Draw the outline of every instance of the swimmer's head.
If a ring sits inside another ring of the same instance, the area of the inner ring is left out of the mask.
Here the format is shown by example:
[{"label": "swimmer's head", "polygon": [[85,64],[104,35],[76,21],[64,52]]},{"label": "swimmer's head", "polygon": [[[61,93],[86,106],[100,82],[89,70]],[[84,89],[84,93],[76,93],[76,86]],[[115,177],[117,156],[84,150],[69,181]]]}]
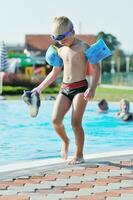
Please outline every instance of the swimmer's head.
[{"label": "swimmer's head", "polygon": [[129,101],[125,99],[121,99],[120,104],[120,108],[121,112],[125,112],[125,113],[129,112],[130,109],[130,105]]},{"label": "swimmer's head", "polygon": [[102,99],[98,104],[98,108],[99,106],[100,111],[104,112],[108,111],[109,107],[108,106],[108,102],[104,99]]}]

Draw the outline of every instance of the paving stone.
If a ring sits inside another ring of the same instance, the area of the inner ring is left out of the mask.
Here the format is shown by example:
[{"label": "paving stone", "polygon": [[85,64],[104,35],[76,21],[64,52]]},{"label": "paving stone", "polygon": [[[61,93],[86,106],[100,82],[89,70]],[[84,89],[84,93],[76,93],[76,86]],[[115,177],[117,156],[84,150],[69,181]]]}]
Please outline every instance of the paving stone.
[{"label": "paving stone", "polygon": [[65,173],[67,174],[60,173],[62,174],[59,174],[57,179],[67,179],[71,177],[69,176],[71,176],[69,172]]},{"label": "paving stone", "polygon": [[117,182],[121,182],[123,180],[131,180],[133,179],[129,176],[122,175],[118,176],[114,177],[114,179],[118,180],[116,179],[120,180]]},{"label": "paving stone", "polygon": [[88,189],[93,187],[95,184],[95,182],[83,182],[81,183],[70,184],[69,183],[68,188],[72,188],[71,187],[80,189],[82,188],[86,189],[84,188],[88,188]]},{"label": "paving stone", "polygon": [[[49,185],[46,181],[46,183],[41,183],[34,186],[35,185],[31,186],[33,189],[48,189],[52,188],[52,185],[54,185],[50,183]],[[25,185],[25,187],[29,187],[30,189],[30,184],[28,185],[29,184]]]},{"label": "paving stone", "polygon": [[[66,198],[71,198],[76,197],[79,193],[80,195],[80,190],[78,191],[66,191],[63,193],[63,197]],[[86,195],[86,190],[84,190],[85,193],[84,194]],[[88,193],[87,192],[87,194],[88,194]]]},{"label": "paving stone", "polygon": [[41,180],[31,179],[16,179],[14,182],[14,184],[19,185],[25,185],[27,183],[39,183],[40,181]]},{"label": "paving stone", "polygon": [[38,194],[42,194],[46,195],[51,194],[60,194],[64,192],[65,191],[59,188],[54,188],[52,189],[40,189],[36,191]]},{"label": "paving stone", "polygon": [[[109,177],[106,179],[108,183],[115,183],[120,182],[120,177],[115,178],[117,177]],[[98,178],[98,180],[99,180],[99,179]]]},{"label": "paving stone", "polygon": [[71,192],[67,193],[69,192],[61,194],[52,194],[46,195],[48,196],[44,198],[47,200],[53,200],[58,199],[59,200],[63,198],[75,198],[77,194],[74,192],[69,193]]},{"label": "paving stone", "polygon": [[100,179],[104,178],[108,178],[110,176],[110,172],[96,172],[98,173],[94,176],[97,178],[102,178]]},{"label": "paving stone", "polygon": [[133,166],[133,161],[121,161],[121,164],[125,166]]},{"label": "paving stone", "polygon": [[3,189],[3,187],[7,188],[11,186],[21,186],[25,185],[21,183],[17,183],[14,181],[1,181],[0,184],[0,189]]},{"label": "paving stone", "polygon": [[[107,197],[106,200],[123,200],[121,197]],[[129,200],[127,199],[126,199],[125,200]]]},{"label": "paving stone", "polygon": [[[57,194],[55,197],[55,194],[53,198],[53,196],[49,196],[45,197],[46,198],[42,200],[61,200],[61,199]],[[34,199],[37,200],[39,199]]]},{"label": "paving stone", "polygon": [[121,187],[133,187],[133,180],[122,180],[120,184]]},{"label": "paving stone", "polygon": [[121,168],[117,166],[113,166],[112,164],[112,166],[110,165],[106,166],[106,165],[103,166],[99,166],[98,170],[99,169],[101,170],[99,171],[107,170],[108,171],[115,170],[119,170]]},{"label": "paving stone", "polygon": [[119,189],[120,189],[120,183],[119,182],[117,183],[109,183],[107,187],[108,187],[108,190]]},{"label": "paving stone", "polygon": [[[6,196],[0,196],[0,200],[30,200],[30,198],[26,195],[21,196],[13,195],[6,195],[8,196],[4,195]],[[36,198],[36,200],[37,200],[37,199]]]},{"label": "paving stone", "polygon": [[41,188],[46,189],[50,189],[52,187],[50,183],[50,185],[46,183],[44,184],[45,183],[41,183],[39,184],[26,184],[25,187],[30,189],[31,188],[32,190],[39,189],[43,189]]},{"label": "paving stone", "polygon": [[126,193],[129,194],[127,193],[133,194],[133,187],[127,187],[125,188],[121,188],[120,193],[121,191],[121,195],[122,193]]},{"label": "paving stone", "polygon": [[126,194],[121,194],[121,197],[126,199],[130,199],[133,200],[133,194],[128,194],[124,193]]},{"label": "paving stone", "polygon": [[17,186],[19,187],[8,187],[10,188],[7,190],[12,190],[18,192],[16,193],[23,192],[34,192],[36,188],[37,187],[30,186],[32,187],[28,186],[30,187],[26,186],[28,187],[22,186],[23,187],[19,186],[21,187]]},{"label": "paving stone", "polygon": [[84,182],[85,181],[94,181],[96,178],[96,174],[91,174],[93,175],[86,175],[82,176],[80,180]]},{"label": "paving stone", "polygon": [[30,197],[30,200],[45,200],[47,198],[45,197],[35,196],[37,197]]},{"label": "paving stone", "polygon": [[90,200],[94,199],[95,200],[101,199],[99,200],[103,199],[102,200],[107,198],[108,197],[116,197],[120,196],[120,194],[114,190],[111,191],[107,192],[109,191],[105,192],[95,193],[91,195],[90,196]]},{"label": "paving stone", "polygon": [[77,195],[80,196],[86,195],[90,195],[92,192],[92,188],[86,189],[81,188],[78,193]]},{"label": "paving stone", "polygon": [[123,168],[120,170],[120,174],[125,174],[130,173],[128,174],[132,173],[132,170],[131,169],[127,169]]},{"label": "paving stone", "polygon": [[70,186],[72,187],[68,186],[56,186],[52,188],[55,189],[59,189],[63,191],[63,192],[68,191],[78,191],[80,189],[77,187]]},{"label": "paving stone", "polygon": [[[30,200],[31,200],[31,198],[34,198],[36,200],[37,198],[41,198],[45,199],[46,195],[41,193],[36,193],[38,192],[34,193],[28,193],[26,194],[30,197]],[[22,193],[18,194],[21,195],[21,194]]]},{"label": "paving stone", "polygon": [[16,195],[18,192],[14,190],[0,190],[0,195]]},{"label": "paving stone", "polygon": [[107,190],[107,186],[96,186],[92,188],[91,189],[92,193],[100,193],[108,191]]},{"label": "paving stone", "polygon": [[119,176],[120,176],[122,172],[120,171],[122,170],[113,170],[111,171],[110,171],[108,176],[110,177]]},{"label": "paving stone", "polygon": [[67,179],[67,184],[70,184],[81,183],[82,180],[83,182],[83,177],[82,176],[80,177],[72,177],[69,179]]},{"label": "paving stone", "polygon": [[57,173],[70,172],[74,171],[72,170],[74,169],[65,168],[67,169],[63,169],[57,170]]},{"label": "paving stone", "polygon": [[53,186],[66,186],[68,184],[68,180],[70,179],[58,179],[54,182]]}]

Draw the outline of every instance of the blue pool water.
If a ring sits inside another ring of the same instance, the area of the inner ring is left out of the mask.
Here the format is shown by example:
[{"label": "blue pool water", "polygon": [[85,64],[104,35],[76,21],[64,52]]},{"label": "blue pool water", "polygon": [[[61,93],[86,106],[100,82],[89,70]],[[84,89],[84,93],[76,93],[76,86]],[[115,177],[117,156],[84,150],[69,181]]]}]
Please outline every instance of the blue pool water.
[{"label": "blue pool water", "polygon": [[[51,120],[51,115],[54,101],[42,101],[41,108],[39,114],[36,118],[31,118],[28,114],[28,109],[26,105],[21,101],[1,101],[0,104],[0,164],[6,163],[10,163],[25,160],[42,159],[56,157],[60,157],[60,152],[61,142],[59,138],[56,134],[53,128]],[[97,112],[97,102],[89,103],[85,112],[83,120],[83,124],[85,132],[85,146],[84,151],[86,154],[104,152],[118,150],[125,150],[133,148],[133,122],[124,122],[121,120],[116,118],[115,114],[119,111],[119,103],[109,103],[110,110],[108,114],[102,114]],[[71,110],[69,111],[64,120],[64,123],[70,139],[71,141],[70,146],[69,155],[73,154],[75,149],[74,136],[71,126],[70,121]],[[131,112],[133,109],[133,104],[131,104]]]}]

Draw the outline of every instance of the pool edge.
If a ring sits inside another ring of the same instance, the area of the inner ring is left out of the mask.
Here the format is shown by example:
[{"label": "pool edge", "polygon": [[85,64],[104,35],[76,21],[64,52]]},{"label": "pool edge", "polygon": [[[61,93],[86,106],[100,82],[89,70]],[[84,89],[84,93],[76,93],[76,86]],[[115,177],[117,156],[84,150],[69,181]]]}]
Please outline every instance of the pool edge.
[{"label": "pool edge", "polygon": [[[63,166],[67,164],[67,161],[64,161],[60,158],[53,158],[49,159],[44,159],[40,160],[26,161],[9,164],[3,165],[0,166],[0,173],[6,173],[10,172],[23,170],[28,169],[30,170],[42,167],[46,170],[50,170],[50,168],[55,168],[55,169],[59,167],[59,166]],[[133,155],[133,150],[126,150],[122,151],[113,151],[104,153],[86,154],[84,157],[86,162],[94,159],[98,159],[114,157],[124,156]],[[68,157],[68,160],[72,158],[73,157]]]}]

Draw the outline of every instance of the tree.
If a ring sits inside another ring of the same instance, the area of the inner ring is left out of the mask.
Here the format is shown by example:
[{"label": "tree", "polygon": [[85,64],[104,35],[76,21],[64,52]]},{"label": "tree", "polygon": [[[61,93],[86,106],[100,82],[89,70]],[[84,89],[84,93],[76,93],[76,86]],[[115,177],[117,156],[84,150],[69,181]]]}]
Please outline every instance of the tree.
[{"label": "tree", "polygon": [[111,69],[111,60],[114,60],[115,62],[115,70],[120,71],[120,62],[119,53],[118,53],[120,49],[119,50],[120,44],[120,43],[116,37],[110,33],[105,33],[103,31],[99,32],[96,36],[96,40],[100,39],[101,37],[105,42],[108,47],[109,47],[113,54],[114,55],[102,61],[102,72],[105,72],[110,73]]},{"label": "tree", "polygon": [[117,39],[116,37],[109,33],[108,35],[108,33],[104,33],[103,31],[99,32],[96,36],[97,41],[98,39],[103,38],[103,39],[109,48],[113,51],[119,48],[120,44],[120,43]]}]

